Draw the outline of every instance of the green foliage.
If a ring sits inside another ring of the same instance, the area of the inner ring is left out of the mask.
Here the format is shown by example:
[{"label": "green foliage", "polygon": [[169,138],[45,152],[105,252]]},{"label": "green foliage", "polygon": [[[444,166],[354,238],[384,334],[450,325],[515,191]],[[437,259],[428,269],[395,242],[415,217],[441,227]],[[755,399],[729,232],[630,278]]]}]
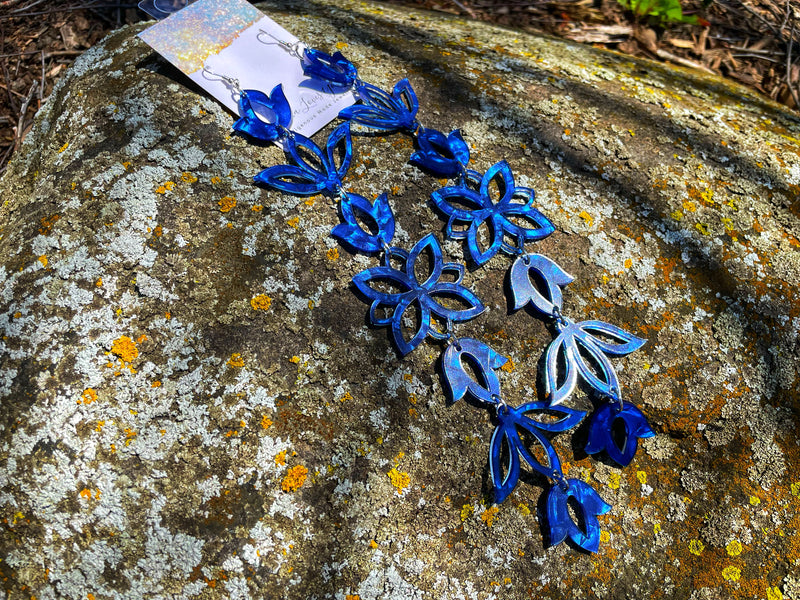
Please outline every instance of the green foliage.
[{"label": "green foliage", "polygon": [[679,0],[618,0],[621,5],[635,14],[637,18],[648,17],[652,20],[656,21],[660,24],[680,23],[699,24],[698,17],[694,15],[688,16],[683,14],[682,7]]}]

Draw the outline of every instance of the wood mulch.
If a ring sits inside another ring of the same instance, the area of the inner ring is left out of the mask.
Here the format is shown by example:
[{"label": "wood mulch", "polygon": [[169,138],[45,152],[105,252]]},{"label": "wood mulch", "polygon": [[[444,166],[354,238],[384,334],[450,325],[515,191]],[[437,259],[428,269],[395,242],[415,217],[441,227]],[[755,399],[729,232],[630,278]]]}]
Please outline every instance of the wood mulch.
[{"label": "wood mulch", "polygon": [[[696,15],[703,25],[657,23],[646,17],[638,17],[623,9],[617,0],[383,0],[395,4],[413,5],[529,31],[536,31],[617,50],[635,56],[643,56],[723,75],[751,87],[764,95],[795,109],[800,106],[800,0],[683,0],[683,15]],[[99,0],[0,0],[0,175],[4,172],[9,159],[32,126],[34,115],[51,92],[55,82],[77,56],[116,27],[148,18],[131,2]]]}]

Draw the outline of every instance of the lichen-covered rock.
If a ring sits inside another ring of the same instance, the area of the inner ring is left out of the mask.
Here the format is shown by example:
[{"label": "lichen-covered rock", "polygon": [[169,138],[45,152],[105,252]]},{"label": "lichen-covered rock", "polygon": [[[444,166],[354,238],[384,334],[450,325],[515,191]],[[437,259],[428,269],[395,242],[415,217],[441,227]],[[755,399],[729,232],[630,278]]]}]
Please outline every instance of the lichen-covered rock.
[{"label": "lichen-covered rock", "polygon": [[[253,187],[252,174],[284,159],[278,149],[256,147],[231,134],[232,118],[124,28],[82,56],[57,88],[0,185],[0,399],[0,586],[13,598],[525,599],[530,598],[800,598],[800,501],[798,399],[800,126],[793,115],[729,83],[577,45],[463,21],[358,2],[265,5],[270,15],[316,48],[343,48],[366,80],[387,89],[407,75],[420,96],[422,123],[446,131],[461,127],[479,172],[505,157],[521,184],[537,190],[537,206],[556,223],[557,233],[530,248],[552,257],[577,279],[564,290],[564,313],[576,320],[603,319],[649,340],[642,350],[615,360],[626,397],[642,409],[656,432],[626,469],[584,454],[585,430],[553,438],[568,476],[589,481],[614,509],[601,517],[601,551],[589,556],[563,544],[548,549],[535,514],[547,482],[528,476],[500,506],[493,505],[486,454],[494,415],[463,402],[447,407],[436,365],[442,346],[430,342],[401,359],[385,331],[366,324],[367,305],[353,293],[350,278],[376,261],[347,253],[328,233],[340,221],[331,202],[320,196],[303,199]],[[477,337],[511,360],[500,374],[505,396],[516,405],[541,396],[541,357],[554,331],[525,310],[510,314],[504,286],[509,257],[499,256],[464,278],[490,309],[456,331]],[[444,228],[427,198],[441,183],[406,163],[413,149],[407,136],[359,137],[348,189],[371,198],[388,191],[400,227],[395,243],[407,248],[426,233]],[[582,389],[567,405],[587,410],[592,404]],[[446,241],[446,255],[463,261],[464,247]]]}]

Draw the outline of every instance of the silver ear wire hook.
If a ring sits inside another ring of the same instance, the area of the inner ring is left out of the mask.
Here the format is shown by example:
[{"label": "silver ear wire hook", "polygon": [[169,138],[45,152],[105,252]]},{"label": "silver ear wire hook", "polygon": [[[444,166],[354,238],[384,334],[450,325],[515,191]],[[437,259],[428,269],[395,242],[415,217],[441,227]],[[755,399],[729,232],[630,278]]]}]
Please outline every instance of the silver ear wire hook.
[{"label": "silver ear wire hook", "polygon": [[[292,43],[287,42],[276,37],[263,29],[260,29],[257,38],[261,43],[265,43],[267,45],[272,45],[277,44],[291,55],[299,59],[303,58],[302,50],[304,50],[305,46],[300,40]],[[261,42],[260,36],[263,34],[275,40],[274,42]]]},{"label": "silver ear wire hook", "polygon": [[203,73],[210,75],[217,78],[221,80],[230,88],[231,88],[235,95],[242,95],[243,91],[237,78],[232,77],[222,74],[217,73],[212,70],[205,65],[203,67]]}]

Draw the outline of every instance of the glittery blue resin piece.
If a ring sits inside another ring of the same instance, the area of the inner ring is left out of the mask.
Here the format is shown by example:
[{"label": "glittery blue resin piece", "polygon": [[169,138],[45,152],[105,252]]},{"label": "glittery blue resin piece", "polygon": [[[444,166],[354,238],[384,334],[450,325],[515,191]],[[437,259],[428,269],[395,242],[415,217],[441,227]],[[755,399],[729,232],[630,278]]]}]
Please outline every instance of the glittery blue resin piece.
[{"label": "glittery blue resin piece", "polygon": [[[269,142],[274,141],[284,136],[292,118],[291,109],[282,89],[282,85],[278,84],[272,91],[269,96],[257,90],[243,90],[240,94],[238,104],[240,118],[233,125],[234,131],[240,132],[256,139]],[[258,116],[259,111],[262,115],[266,112],[274,115],[275,123],[266,122]]]},{"label": "glittery blue resin piece", "polygon": [[[286,138],[287,152],[295,164],[277,165],[266,169],[254,177],[255,182],[292,194],[304,196],[325,192],[334,196],[341,187],[343,179],[348,171],[352,157],[352,141],[349,123],[342,123],[328,138],[325,152],[310,139],[298,134]],[[336,147],[342,145],[344,154],[337,167]]]},{"label": "glittery blue resin piece", "polygon": [[[379,195],[372,204],[365,198],[357,194],[347,193],[346,198],[342,198],[340,202],[340,211],[343,222],[335,227],[331,232],[334,237],[347,246],[366,253],[375,253],[380,251],[393,240],[395,229],[395,221],[386,193]],[[359,215],[368,221],[369,230],[364,229],[358,219]]]},{"label": "glittery blue resin piece", "polygon": [[[549,407],[546,402],[530,402],[516,408],[508,406],[499,406],[497,413],[499,423],[493,433],[490,445],[490,474],[494,487],[495,502],[500,503],[512,492],[519,480],[521,464],[520,456],[535,470],[549,478],[562,473],[560,461],[553,447],[542,432],[559,432],[568,430],[578,424],[585,417],[585,412],[563,407]],[[544,451],[549,464],[539,463],[520,438],[520,429],[525,430],[538,442]],[[563,417],[556,421],[540,421],[530,418],[525,414],[540,411],[560,413]],[[502,465],[503,449],[505,445],[506,462]]]},{"label": "glittery blue resin piece", "polygon": [[[466,239],[471,258],[478,265],[483,265],[501,250],[510,254],[519,254],[523,249],[525,243],[542,239],[555,231],[552,223],[532,205],[536,196],[532,189],[515,186],[512,171],[504,160],[493,165],[482,177],[477,171],[467,170],[465,182],[460,185],[444,187],[432,193],[432,199],[437,208],[449,218],[446,228],[446,235],[453,239]],[[492,242],[484,251],[478,245],[479,229],[485,223],[488,227],[488,235]],[[490,192],[490,183],[496,179],[500,193],[500,199],[495,203]],[[514,221],[527,221],[534,227],[523,227]],[[511,202],[516,197],[524,202]],[[508,242],[507,237],[514,241],[515,246]]]},{"label": "glittery blue resin piece", "polygon": [[[554,315],[554,310],[561,311],[563,301],[561,287],[565,286],[572,282],[574,278],[568,274],[558,265],[546,256],[534,254],[517,257],[510,270],[510,282],[515,311],[530,303],[540,312],[550,315]],[[530,271],[536,271],[544,282],[547,296],[543,295],[532,282],[530,276]]]},{"label": "glittery blue resin piece", "polygon": [[[549,533],[549,543],[553,546],[560,543],[569,537],[577,545],[590,552],[595,552],[599,549],[600,533],[600,528],[597,516],[608,513],[612,507],[604,501],[592,487],[579,479],[566,479],[567,489],[565,490],[558,484],[553,485],[548,494],[546,502],[546,516]],[[568,502],[570,497],[574,498],[580,506],[582,527],[575,523],[571,518]]]},{"label": "glittery blue resin piece", "polygon": [[331,55],[315,49],[305,49],[302,64],[303,71],[306,76],[338,86],[347,88],[352,87],[358,77],[357,68],[338,51]]},{"label": "glittery blue resin piece", "polygon": [[[603,405],[595,411],[590,419],[588,441],[585,450],[588,454],[595,454],[605,450],[610,458],[623,467],[629,465],[637,450],[639,438],[655,437],[655,433],[650,427],[641,411],[633,405],[626,402],[621,409],[617,402],[610,402]],[[619,445],[613,433],[613,426],[618,419],[623,425],[623,436]]]},{"label": "glittery blue resin piece", "polygon": [[416,116],[419,108],[419,104],[415,93],[410,83],[406,78],[396,84],[391,95],[373,85],[364,83],[360,84],[357,91],[364,104],[356,104],[346,108],[339,113],[340,118],[347,119],[370,128],[386,131],[394,131],[398,130],[413,131],[418,127]]},{"label": "glittery blue resin piece", "polygon": [[[603,395],[609,397],[616,397],[620,388],[617,376],[606,354],[619,356],[626,355],[640,348],[647,341],[610,324],[593,320],[576,323],[569,322],[547,349],[544,387],[549,401],[551,405],[558,405],[571,395],[577,384],[579,376],[589,385]],[[565,370],[563,381],[559,384],[558,369],[560,358],[564,360]],[[593,335],[594,333],[616,340],[620,343],[611,342]],[[582,355],[581,350],[590,357],[591,363]]]},{"label": "glittery blue resin piece", "polygon": [[[508,358],[497,353],[489,346],[471,338],[460,338],[455,342],[449,345],[444,352],[442,361],[444,377],[449,389],[447,390],[450,402],[454,403],[461,399],[468,393],[474,398],[495,405],[500,394],[500,382],[494,370],[500,368],[507,362]],[[465,358],[472,363],[471,365],[480,379],[476,381],[467,371],[464,367]]]},{"label": "glittery blue resin piece", "polygon": [[420,149],[411,155],[410,162],[439,176],[446,177],[453,177],[464,172],[470,158],[470,151],[459,130],[452,131],[448,136],[437,130],[431,129],[421,129],[416,137]]},{"label": "glittery blue resin piece", "polygon": [[[431,316],[435,315],[443,321],[461,322],[469,320],[482,313],[485,307],[475,295],[461,284],[465,267],[456,263],[443,263],[441,247],[434,234],[428,234],[417,243],[409,253],[393,247],[391,256],[405,259],[404,271],[399,270],[387,264],[362,271],[353,278],[353,282],[359,291],[371,301],[370,320],[373,325],[390,326],[393,339],[399,351],[404,355],[416,348],[428,335],[440,339],[446,338],[446,334],[441,333],[431,326]],[[415,270],[415,265],[420,254],[425,250],[429,251],[433,260],[430,274],[424,282],[418,282]],[[416,330],[410,340],[406,340],[403,334],[403,317],[413,303],[417,309]],[[455,298],[468,308],[462,309],[448,308],[437,301],[435,296]],[[456,276],[453,282],[439,282],[442,273],[452,273]],[[377,282],[380,289],[386,289],[386,285],[394,287],[398,292],[384,292],[370,286]],[[391,315],[381,317],[378,312],[391,308]]]}]

